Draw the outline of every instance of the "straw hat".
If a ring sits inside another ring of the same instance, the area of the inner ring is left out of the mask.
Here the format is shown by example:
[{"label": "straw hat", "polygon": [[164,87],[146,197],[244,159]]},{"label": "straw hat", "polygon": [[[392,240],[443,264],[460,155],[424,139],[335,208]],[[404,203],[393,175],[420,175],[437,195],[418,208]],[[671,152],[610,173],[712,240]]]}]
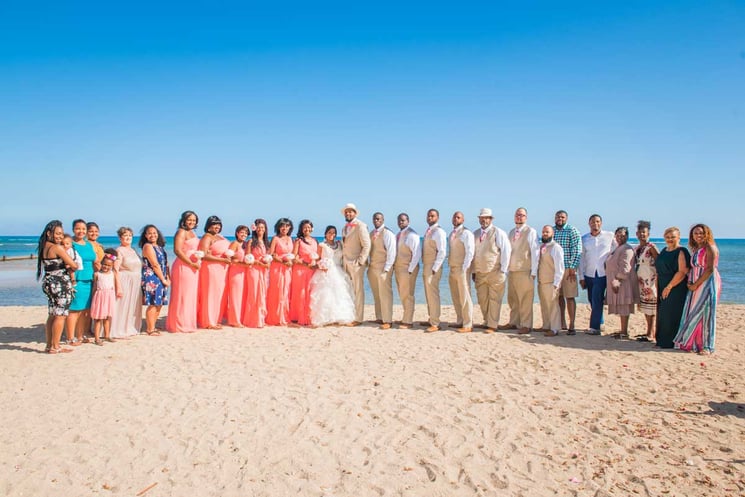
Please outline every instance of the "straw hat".
[{"label": "straw hat", "polygon": [[478,217],[487,217],[492,218],[492,210],[489,208],[482,208],[479,213]]}]

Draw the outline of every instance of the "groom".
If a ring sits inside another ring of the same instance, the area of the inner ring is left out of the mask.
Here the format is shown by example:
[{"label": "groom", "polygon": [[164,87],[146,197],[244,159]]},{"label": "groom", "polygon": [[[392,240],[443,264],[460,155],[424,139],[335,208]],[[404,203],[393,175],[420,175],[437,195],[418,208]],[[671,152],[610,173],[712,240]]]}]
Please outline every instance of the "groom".
[{"label": "groom", "polygon": [[364,273],[371,247],[370,236],[366,224],[358,219],[358,210],[354,204],[348,203],[340,210],[344,216],[346,223],[342,231],[344,268],[351,279],[355,306],[355,319],[349,326],[357,326],[362,323],[364,312]]}]

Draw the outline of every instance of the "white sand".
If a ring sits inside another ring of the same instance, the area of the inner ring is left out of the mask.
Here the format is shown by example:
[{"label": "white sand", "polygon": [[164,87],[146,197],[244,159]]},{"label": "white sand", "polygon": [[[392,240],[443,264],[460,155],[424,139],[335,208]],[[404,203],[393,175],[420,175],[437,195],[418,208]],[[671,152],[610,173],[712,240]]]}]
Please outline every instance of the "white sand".
[{"label": "white sand", "polygon": [[[431,496],[476,495],[513,496],[745,495],[745,341],[741,333],[745,306],[727,304],[719,309],[717,355],[709,357],[655,349],[649,344],[584,335],[547,338],[537,332],[525,337],[512,332],[459,334],[449,331],[424,335],[423,329],[379,331],[376,327],[304,329],[268,328],[261,330],[231,329],[154,337],[141,336],[102,347],[83,345],[70,354],[43,355],[44,307],[0,307],[0,495],[17,496],[140,495],[151,496]],[[632,315],[632,334],[641,334],[643,317]],[[578,326],[587,324],[588,307],[579,305]],[[605,333],[617,330],[617,317],[609,317]],[[416,320],[425,319],[425,307],[419,305]],[[445,318],[453,319],[452,307],[445,308]]]}]

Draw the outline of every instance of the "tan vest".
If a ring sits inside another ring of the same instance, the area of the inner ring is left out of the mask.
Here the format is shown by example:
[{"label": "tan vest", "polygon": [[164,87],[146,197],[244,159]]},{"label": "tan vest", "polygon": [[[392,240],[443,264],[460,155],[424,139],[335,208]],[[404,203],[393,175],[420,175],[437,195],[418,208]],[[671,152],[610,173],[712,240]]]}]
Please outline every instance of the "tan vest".
[{"label": "tan vest", "polygon": [[464,228],[461,226],[453,233],[449,234],[449,247],[448,262],[450,267],[462,268],[465,258],[466,251],[465,249],[465,245],[459,237]]},{"label": "tan vest", "polygon": [[[435,242],[432,238],[428,238],[425,236],[422,246],[422,261],[424,265],[433,265],[437,256],[437,247]],[[432,227],[433,232],[436,228]]]},{"label": "tan vest", "polygon": [[384,268],[387,256],[387,252],[383,242],[385,229],[381,229],[377,237],[374,237],[374,231],[370,233],[371,240],[370,263],[371,268],[382,270]]},{"label": "tan vest", "polygon": [[539,256],[538,273],[538,283],[549,283],[553,284],[556,269],[553,258],[550,252],[551,247],[557,243],[553,241],[545,245],[546,250],[541,252]]},{"label": "tan vest", "polygon": [[486,230],[486,235],[481,242],[481,234],[484,230],[480,228],[474,233],[475,243],[473,265],[474,273],[488,273],[495,270],[501,271],[501,249],[496,245],[495,241],[496,227],[491,225]]},{"label": "tan vest", "polygon": [[394,267],[407,269],[413,258],[413,254],[411,250],[405,243],[406,238],[409,232],[408,227],[406,230],[400,233],[400,236],[397,235],[397,249],[396,258],[394,263]]},{"label": "tan vest", "polygon": [[511,253],[509,267],[509,272],[522,271],[531,271],[531,258],[530,245],[528,241],[530,229],[526,224],[520,232],[520,236],[515,242],[514,237],[517,228],[512,229],[509,234],[509,238],[511,246]]}]

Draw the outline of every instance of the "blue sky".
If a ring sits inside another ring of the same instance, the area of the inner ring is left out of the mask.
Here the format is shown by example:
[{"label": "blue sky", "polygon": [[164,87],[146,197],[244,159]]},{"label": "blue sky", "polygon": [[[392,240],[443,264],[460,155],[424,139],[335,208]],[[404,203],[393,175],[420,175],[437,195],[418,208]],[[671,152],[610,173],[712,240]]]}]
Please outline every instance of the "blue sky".
[{"label": "blue sky", "polygon": [[555,210],[564,208],[583,233],[590,213],[602,213],[607,230],[650,218],[655,237],[667,226],[707,222],[718,237],[745,237],[741,173],[745,160],[745,2],[317,2],[176,3],[108,5],[75,1],[75,5],[0,2],[0,164],[4,186],[0,201],[0,234],[36,234],[50,218],[96,220],[107,235],[123,224],[138,228],[151,221],[171,235],[183,209],[222,216],[226,231],[261,216],[271,223],[281,216],[312,219],[319,235],[327,223],[342,224],[341,206],[354,201],[369,225],[373,211],[382,211],[393,229],[397,212],[409,212],[414,227],[422,233],[427,208],[438,208],[447,227],[453,210],[462,210],[471,229],[481,206],[493,208],[497,225],[510,229],[516,206],[527,206],[531,225],[551,224]]}]

